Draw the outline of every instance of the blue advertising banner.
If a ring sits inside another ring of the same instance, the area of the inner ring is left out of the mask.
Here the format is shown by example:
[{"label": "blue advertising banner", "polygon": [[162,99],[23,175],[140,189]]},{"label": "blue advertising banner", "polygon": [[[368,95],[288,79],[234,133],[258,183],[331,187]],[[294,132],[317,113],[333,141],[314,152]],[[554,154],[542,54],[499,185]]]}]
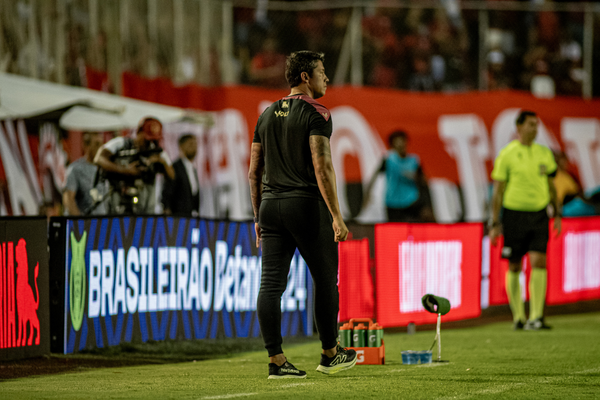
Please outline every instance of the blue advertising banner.
[{"label": "blue advertising banner", "polygon": [[[238,338],[257,337],[260,332],[256,310],[261,271],[261,251],[255,247],[256,238],[253,224],[182,218],[160,217],[120,217],[116,218],[67,219],[65,227],[64,354],[92,348],[117,345],[124,342],[220,338]],[[291,263],[287,289],[282,298],[282,332],[283,336],[312,335],[312,281],[305,262],[297,252]]]}]

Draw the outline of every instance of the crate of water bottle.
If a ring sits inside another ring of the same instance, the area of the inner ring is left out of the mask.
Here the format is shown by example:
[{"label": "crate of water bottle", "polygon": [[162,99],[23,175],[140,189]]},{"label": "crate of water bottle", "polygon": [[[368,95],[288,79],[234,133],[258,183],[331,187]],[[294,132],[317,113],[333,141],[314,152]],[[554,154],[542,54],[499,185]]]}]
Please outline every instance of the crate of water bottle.
[{"label": "crate of water bottle", "polygon": [[430,350],[418,351],[409,350],[401,352],[402,358],[402,364],[427,364],[432,363],[432,351]]}]

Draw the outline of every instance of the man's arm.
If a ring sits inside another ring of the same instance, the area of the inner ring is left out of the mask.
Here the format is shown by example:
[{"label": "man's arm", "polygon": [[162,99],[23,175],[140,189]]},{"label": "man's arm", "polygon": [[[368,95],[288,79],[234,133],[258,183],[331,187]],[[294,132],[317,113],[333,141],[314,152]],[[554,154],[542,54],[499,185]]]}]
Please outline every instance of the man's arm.
[{"label": "man's arm", "polygon": [[67,211],[70,216],[77,216],[81,215],[81,211],[78,207],[75,200],[75,192],[70,190],[65,190],[63,193],[63,204]]},{"label": "man's arm", "polygon": [[148,158],[151,163],[160,163],[163,167],[165,171],[166,176],[170,179],[173,180],[175,179],[175,172],[173,167],[168,157],[164,151],[163,153],[159,154],[155,154]]},{"label": "man's arm", "polygon": [[257,221],[258,221],[259,212],[262,195],[262,177],[264,169],[264,154],[262,144],[258,143],[252,143],[251,150],[250,166],[248,175],[252,206],[254,214],[255,226],[255,230],[257,235],[257,239],[256,243],[258,248],[260,240],[260,229]]},{"label": "man's arm", "polygon": [[494,246],[497,238],[501,232],[500,211],[502,207],[503,196],[506,186],[506,181],[494,181],[493,189],[492,204],[492,214],[489,223],[489,229],[490,227],[489,236],[491,241]]},{"label": "man's arm", "polygon": [[560,234],[562,226],[562,204],[560,204],[560,199],[558,199],[556,188],[554,182],[554,177],[548,177],[548,185],[550,197],[550,201],[553,207],[554,211],[554,228],[556,236]]},{"label": "man's arm", "polygon": [[130,163],[128,166],[121,166],[115,163],[110,160],[113,154],[109,150],[105,148],[101,148],[97,153],[94,159],[94,163],[106,171],[115,173],[119,174],[136,176],[140,174],[139,166],[139,162]]},{"label": "man's arm", "polygon": [[333,166],[331,158],[330,143],[328,138],[320,135],[312,135],[309,139],[313,165],[315,170],[317,183],[322,196],[326,203],[333,218],[333,227],[335,235],[335,241],[337,242],[346,240],[348,234],[348,230],[343,220],[339,207],[337,193],[335,172]]},{"label": "man's arm", "polygon": [[371,196],[371,191],[373,186],[379,175],[383,170],[383,168],[385,164],[385,159],[384,159],[382,164],[373,174],[366,187],[365,191],[363,195],[362,207],[364,208],[365,207],[369,204]]}]

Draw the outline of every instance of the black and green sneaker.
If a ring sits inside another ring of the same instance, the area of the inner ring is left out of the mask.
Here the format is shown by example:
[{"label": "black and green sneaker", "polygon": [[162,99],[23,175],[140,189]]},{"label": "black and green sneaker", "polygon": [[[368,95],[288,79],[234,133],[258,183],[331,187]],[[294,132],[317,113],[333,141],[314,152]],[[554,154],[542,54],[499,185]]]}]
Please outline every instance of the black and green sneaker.
[{"label": "black and green sneaker", "polygon": [[348,369],[352,368],[356,364],[357,360],[357,355],[355,350],[344,348],[337,344],[337,353],[332,357],[328,357],[324,354],[321,354],[321,359],[320,364],[316,370],[325,374],[332,374]]},{"label": "black and green sneaker", "polygon": [[274,363],[269,363],[269,374],[268,379],[274,379],[297,378],[306,378],[306,372],[299,370],[293,365],[286,360],[286,362],[280,366],[278,366]]}]

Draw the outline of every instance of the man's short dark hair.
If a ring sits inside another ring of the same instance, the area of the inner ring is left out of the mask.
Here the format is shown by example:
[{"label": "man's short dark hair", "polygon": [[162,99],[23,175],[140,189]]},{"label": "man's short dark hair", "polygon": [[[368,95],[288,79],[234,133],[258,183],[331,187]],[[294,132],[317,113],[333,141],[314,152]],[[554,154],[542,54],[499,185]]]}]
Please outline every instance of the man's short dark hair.
[{"label": "man's short dark hair", "polygon": [[519,114],[516,120],[516,125],[522,125],[525,121],[527,117],[537,117],[537,115],[535,112],[527,110],[522,110]]},{"label": "man's short dark hair", "polygon": [[186,134],[181,135],[178,140],[178,145],[181,146],[186,142],[191,139],[195,138],[195,135],[194,135],[190,133],[186,133]]},{"label": "man's short dark hair", "polygon": [[298,86],[302,83],[301,72],[307,72],[310,77],[312,77],[313,71],[317,66],[319,60],[324,63],[324,55],[325,54],[311,51],[299,51],[291,54],[286,60],[286,65],[285,76],[288,83],[291,88]]},{"label": "man's short dark hair", "polygon": [[394,140],[397,138],[403,138],[404,140],[408,140],[408,136],[406,132],[402,130],[395,130],[397,131],[393,131],[388,138],[388,143],[391,148],[393,145]]}]

